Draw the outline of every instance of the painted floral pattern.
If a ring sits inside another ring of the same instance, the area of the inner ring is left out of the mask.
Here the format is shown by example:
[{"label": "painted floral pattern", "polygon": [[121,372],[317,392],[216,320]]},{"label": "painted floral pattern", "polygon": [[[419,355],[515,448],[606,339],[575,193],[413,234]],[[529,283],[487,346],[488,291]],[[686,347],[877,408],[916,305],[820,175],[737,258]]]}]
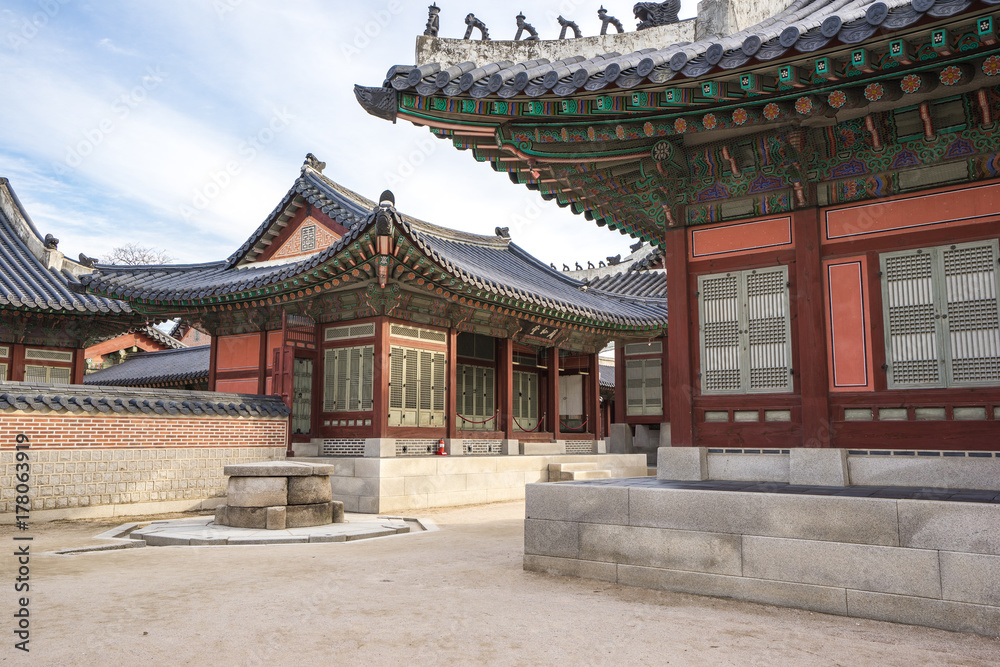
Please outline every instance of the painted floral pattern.
[{"label": "painted floral pattern", "polygon": [[943,69],[938,77],[943,85],[950,86],[958,84],[962,78],[962,71],[958,66],[952,65]]},{"label": "painted floral pattern", "polygon": [[687,121],[683,118],[677,118],[674,123],[674,127],[675,131],[679,134],[687,132]]},{"label": "painted floral pattern", "polygon": [[846,92],[842,90],[835,90],[828,95],[828,104],[832,107],[838,109],[842,108],[847,103],[848,99]]},{"label": "painted floral pattern", "polygon": [[884,87],[879,83],[869,83],[864,90],[864,97],[870,102],[875,102],[882,99],[885,93]]},{"label": "painted floral pattern", "polygon": [[907,74],[901,81],[900,86],[904,94],[913,94],[920,90],[922,83],[920,76],[913,74]]},{"label": "painted floral pattern", "polygon": [[712,130],[719,124],[716,117],[713,113],[709,113],[704,115],[702,122],[703,127],[707,130]]},{"label": "painted floral pattern", "polygon": [[654,133],[654,125],[650,122],[646,122],[643,126],[643,130],[646,137],[652,137]]},{"label": "painted floral pattern", "polygon": [[814,107],[812,99],[806,95],[797,99],[795,103],[796,112],[802,115],[808,115],[813,111]]},{"label": "painted floral pattern", "polygon": [[621,125],[617,125],[615,129],[616,136],[620,140],[624,140],[626,136],[625,128]]},{"label": "painted floral pattern", "polygon": [[983,72],[989,76],[995,76],[1000,74],[1000,56],[994,55],[986,59],[983,64],[982,67]]},{"label": "painted floral pattern", "polygon": [[732,118],[734,125],[741,126],[747,122],[749,118],[748,112],[743,107],[735,109],[732,113]]},{"label": "painted floral pattern", "polygon": [[768,120],[774,120],[779,116],[781,112],[780,108],[778,104],[772,102],[764,106],[763,113],[764,117]]}]

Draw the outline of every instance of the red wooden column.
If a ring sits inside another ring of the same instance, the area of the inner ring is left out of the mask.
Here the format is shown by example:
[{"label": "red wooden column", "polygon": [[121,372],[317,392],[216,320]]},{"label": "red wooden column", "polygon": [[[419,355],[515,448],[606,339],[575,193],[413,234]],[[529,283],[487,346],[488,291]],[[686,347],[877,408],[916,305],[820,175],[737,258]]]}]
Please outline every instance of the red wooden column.
[{"label": "red wooden column", "polygon": [[74,354],[74,362],[72,371],[71,384],[82,384],[85,371],[85,350],[79,347]]},{"label": "red wooden column", "polygon": [[793,358],[798,357],[797,366],[793,369],[797,378],[802,404],[802,430],[804,447],[829,447],[831,439],[831,423],[829,419],[828,384],[828,368],[825,341],[824,305],[820,235],[819,209],[797,211],[793,216],[796,260],[794,290],[790,300],[797,312],[798,339],[793,341]]},{"label": "red wooden column", "polygon": [[500,363],[497,374],[499,379],[500,419],[499,429],[503,432],[504,439],[511,439],[513,432],[513,342],[509,339],[501,339],[500,344]]},{"label": "red wooden column", "polygon": [[[262,395],[266,393],[267,366],[268,362],[267,356],[269,352],[267,342],[268,333],[265,329],[260,332],[260,341],[259,345],[260,349],[258,368],[258,389],[257,393]],[[317,363],[314,371],[314,375],[319,372],[319,367]],[[319,410],[314,410],[314,417],[319,414]],[[316,403],[314,394],[314,408]],[[319,339],[317,332],[317,341]]]},{"label": "red wooden column", "polygon": [[615,363],[614,367],[615,381],[615,405],[613,419],[613,423],[622,424],[626,423],[626,376],[624,350],[626,344],[622,341],[615,341]]},{"label": "red wooden column", "polygon": [[373,437],[380,438],[386,437],[388,426],[389,389],[390,375],[390,359],[389,322],[384,318],[377,318],[375,324],[374,363],[373,384]]},{"label": "red wooden column", "polygon": [[447,386],[446,405],[447,438],[454,439],[458,437],[457,396],[458,387],[457,374],[457,361],[458,331],[451,328],[448,332],[446,359]]},{"label": "red wooden column", "polygon": [[596,353],[589,356],[590,390],[590,402],[587,410],[592,432],[594,433],[595,440],[600,440],[602,437],[602,423],[600,405],[600,369],[599,365],[598,354]]},{"label": "red wooden column", "polygon": [[216,378],[219,337],[217,334],[211,337],[210,342],[210,363],[208,385],[208,391],[216,391]]},{"label": "red wooden column", "polygon": [[668,402],[673,446],[694,446],[692,365],[693,357],[691,329],[692,310],[697,304],[692,302],[688,269],[688,244],[687,229],[681,228],[666,231],[665,236],[665,253],[664,264],[667,272],[668,312],[668,375],[665,379],[668,386]]},{"label": "red wooden column", "polygon": [[552,432],[553,440],[559,439],[560,431],[559,378],[559,347],[548,348],[547,372],[548,370],[547,387],[548,391],[547,404],[550,428]]}]

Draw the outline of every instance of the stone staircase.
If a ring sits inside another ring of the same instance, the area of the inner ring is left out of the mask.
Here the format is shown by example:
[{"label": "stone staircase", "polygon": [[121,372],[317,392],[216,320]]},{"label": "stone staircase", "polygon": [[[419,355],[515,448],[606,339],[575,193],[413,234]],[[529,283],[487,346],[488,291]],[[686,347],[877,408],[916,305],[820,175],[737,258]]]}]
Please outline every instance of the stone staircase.
[{"label": "stone staircase", "polygon": [[550,482],[565,481],[574,481],[594,479],[607,479],[611,477],[611,471],[606,469],[597,469],[597,463],[559,463],[548,465],[548,476]]}]

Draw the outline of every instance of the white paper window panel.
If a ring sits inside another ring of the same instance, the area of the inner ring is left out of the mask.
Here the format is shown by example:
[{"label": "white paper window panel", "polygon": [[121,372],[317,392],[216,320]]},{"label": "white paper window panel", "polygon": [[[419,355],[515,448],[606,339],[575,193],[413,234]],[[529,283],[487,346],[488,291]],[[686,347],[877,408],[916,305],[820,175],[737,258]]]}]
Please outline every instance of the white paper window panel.
[{"label": "white paper window panel", "polygon": [[389,426],[398,426],[445,427],[445,398],[446,358],[445,353],[394,346],[390,347]]},{"label": "white paper window panel", "polygon": [[71,378],[71,369],[64,367],[55,367],[35,365],[25,365],[25,382],[29,382],[49,384],[70,384]]},{"label": "white paper window panel", "polygon": [[632,343],[625,345],[624,353],[626,356],[650,354],[658,354],[662,353],[662,341],[657,340],[644,343]]},{"label": "white paper window panel", "polygon": [[324,356],[324,412],[359,411],[369,411],[373,409],[372,403],[374,367],[374,346],[360,346],[356,347],[326,350]]},{"label": "white paper window panel", "polygon": [[443,332],[396,324],[390,325],[390,336],[397,338],[406,338],[410,339],[441,343],[447,342],[447,334]]},{"label": "white paper window panel", "polygon": [[584,376],[580,375],[571,375],[559,377],[560,409],[560,415],[584,415],[583,400],[583,384]]}]

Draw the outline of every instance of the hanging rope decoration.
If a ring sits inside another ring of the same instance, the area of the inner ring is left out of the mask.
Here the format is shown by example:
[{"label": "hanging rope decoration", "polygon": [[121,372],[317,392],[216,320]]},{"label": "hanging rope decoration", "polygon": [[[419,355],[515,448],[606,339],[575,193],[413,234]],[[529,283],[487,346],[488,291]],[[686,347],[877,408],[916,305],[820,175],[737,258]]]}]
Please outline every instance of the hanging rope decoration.
[{"label": "hanging rope decoration", "polygon": [[560,418],[560,426],[564,428],[562,429],[567,432],[583,432],[583,431],[589,422],[589,418],[583,421],[583,423],[576,427],[568,427]]},{"label": "hanging rope decoration", "polygon": [[547,413],[543,413],[542,417],[536,424],[534,428],[530,429],[525,429],[518,421],[516,417],[512,418],[515,424],[521,432],[529,433],[534,432],[539,430],[547,415]]},{"label": "hanging rope decoration", "polygon": [[466,423],[479,424],[484,424],[494,420],[498,418],[499,412],[499,408],[494,414],[494,415],[487,419],[482,421],[477,421],[471,420],[461,415],[458,415],[461,420]]}]

